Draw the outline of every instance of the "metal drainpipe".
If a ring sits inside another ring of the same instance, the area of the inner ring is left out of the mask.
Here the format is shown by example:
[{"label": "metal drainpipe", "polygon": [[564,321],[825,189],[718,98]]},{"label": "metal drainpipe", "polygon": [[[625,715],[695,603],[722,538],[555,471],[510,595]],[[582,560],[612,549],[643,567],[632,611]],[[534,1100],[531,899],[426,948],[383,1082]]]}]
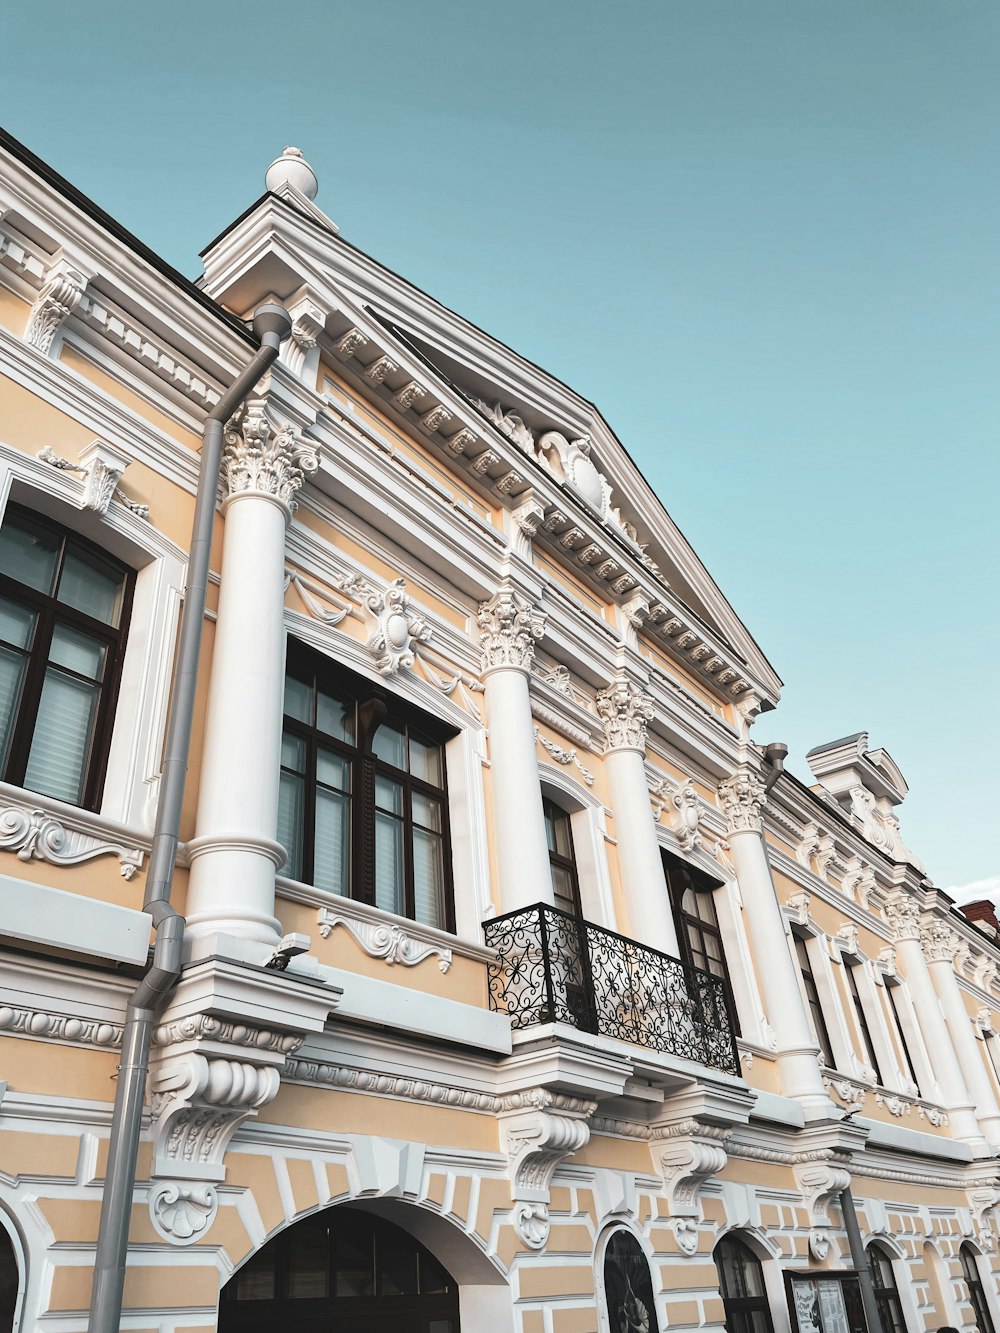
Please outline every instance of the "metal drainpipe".
[{"label": "metal drainpipe", "polygon": [[862,1299],[869,1333],[883,1333],[881,1318],[872,1277],[869,1256],[863,1244],[852,1194],[850,1186],[840,1193],[841,1208],[853,1263],[858,1273]]},{"label": "metal drainpipe", "polygon": [[251,324],[261,345],[250,363],[204,421],[200,470],[175,671],[172,686],[159,798],[147,872],[144,910],[151,914],[156,931],[152,962],[127,1004],[102,1203],[89,1322],[90,1333],[119,1333],[129,1229],[150,1048],[154,1021],[181,972],[185,920],[170,904],[188,759],[223,439],[223,427],[277,356],[292,320],[282,306],[270,304],[259,307]]}]

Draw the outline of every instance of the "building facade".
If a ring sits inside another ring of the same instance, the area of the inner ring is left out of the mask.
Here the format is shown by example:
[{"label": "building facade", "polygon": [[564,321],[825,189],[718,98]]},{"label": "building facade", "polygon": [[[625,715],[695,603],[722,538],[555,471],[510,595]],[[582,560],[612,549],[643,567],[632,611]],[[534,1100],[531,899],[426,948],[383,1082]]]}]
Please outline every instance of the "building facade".
[{"label": "building facade", "polygon": [[206,249],[200,283],[184,280],[15,141],[1,140],[0,170],[0,1329],[83,1332],[88,1314],[125,1004],[146,968],[152,928],[143,907],[205,417],[256,351],[246,323],[261,303],[281,301],[293,323],[278,359],[226,427],[174,902],[186,919],[184,969],[156,1021],[131,1218],[121,1328],[139,1332],[302,1329],[583,1333],[700,1328],[741,1333],[861,1333],[866,1321],[844,1214],[853,1198],[884,1333],[1000,1328],[1000,951],[990,910],[961,915],[904,842],[896,813],[907,787],[894,761],[862,732],[811,751],[812,787],[784,771],[782,749],[753,743],[754,718],[777,704],[781,681],[594,406],[349,244],[315,203],[316,178],[294,149],[269,168],[266,193]]}]

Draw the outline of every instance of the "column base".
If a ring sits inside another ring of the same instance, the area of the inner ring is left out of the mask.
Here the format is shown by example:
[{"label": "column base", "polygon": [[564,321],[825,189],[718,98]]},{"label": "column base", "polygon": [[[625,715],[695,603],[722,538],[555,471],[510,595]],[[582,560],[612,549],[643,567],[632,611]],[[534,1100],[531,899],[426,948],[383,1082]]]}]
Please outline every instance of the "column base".
[{"label": "column base", "polygon": [[287,859],[282,845],[272,840],[242,833],[217,833],[198,837],[190,841],[186,848],[191,867],[186,916],[186,934],[191,940],[213,935],[235,936],[273,950],[281,938],[281,926],[273,914],[275,870]]}]

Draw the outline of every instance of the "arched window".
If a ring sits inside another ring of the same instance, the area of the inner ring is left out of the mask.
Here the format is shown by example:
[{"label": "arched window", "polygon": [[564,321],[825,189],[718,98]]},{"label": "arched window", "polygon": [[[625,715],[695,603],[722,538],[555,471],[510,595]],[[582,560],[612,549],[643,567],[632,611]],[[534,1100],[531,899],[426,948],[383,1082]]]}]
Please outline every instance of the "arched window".
[{"label": "arched window", "polygon": [[10,1237],[4,1227],[0,1224],[0,1333],[11,1333],[17,1302],[19,1287],[19,1273],[16,1255]]},{"label": "arched window", "polygon": [[968,1244],[962,1244],[960,1252],[960,1257],[964,1276],[980,1333],[994,1333],[994,1326],[979,1272],[975,1253]]},{"label": "arched window", "polygon": [[543,801],[543,811],[548,848],[555,907],[574,916],[582,916],[579,880],[575,856],[570,814],[545,795]]},{"label": "arched window", "polygon": [[292,640],[288,648],[279,799],[278,838],[288,853],[286,873],[291,877],[442,929],[454,930],[450,842],[444,746],[450,730],[387,692]]},{"label": "arched window", "polygon": [[336,1207],[304,1219],[268,1243],[231,1279],[221,1293],[219,1333],[285,1333],[289,1330],[357,1329],[372,1333],[411,1329],[418,1333],[459,1333],[459,1300],[457,1283],[431,1254],[401,1227],[356,1208]]},{"label": "arched window", "polygon": [[95,811],[100,805],[134,580],[132,571],[48,519],[9,505],[0,528],[0,776],[4,781]]},{"label": "arched window", "polygon": [[626,1230],[618,1229],[611,1234],[604,1254],[604,1286],[610,1333],[658,1333],[659,1326],[656,1314],[649,1265],[636,1237]]},{"label": "arched window", "polygon": [[872,1244],[868,1251],[873,1284],[882,1325],[883,1333],[906,1333],[906,1327],[894,1273],[891,1256],[878,1244]]},{"label": "arched window", "polygon": [[726,1236],[715,1248],[714,1255],[725,1311],[725,1322],[728,1333],[774,1333],[760,1260],[749,1247],[735,1236]]}]

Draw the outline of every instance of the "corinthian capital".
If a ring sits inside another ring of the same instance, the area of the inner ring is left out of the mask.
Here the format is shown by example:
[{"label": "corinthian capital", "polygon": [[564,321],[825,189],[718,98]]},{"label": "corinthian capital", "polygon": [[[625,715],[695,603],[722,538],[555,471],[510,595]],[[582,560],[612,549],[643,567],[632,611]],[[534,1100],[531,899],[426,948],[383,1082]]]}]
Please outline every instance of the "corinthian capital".
[{"label": "corinthian capital", "polygon": [[747,766],[741,766],[734,775],[719,785],[719,798],[730,834],[745,831],[761,831],[762,825],[761,811],[766,801],[765,786]]},{"label": "corinthian capital", "polygon": [[922,935],[920,923],[921,911],[919,904],[911,897],[898,891],[888,898],[883,907],[883,914],[892,932],[895,941],[918,941]]},{"label": "corinthian capital", "polygon": [[529,672],[533,661],[535,641],[543,636],[546,616],[507,585],[499,589],[489,601],[480,604],[477,617],[484,672],[502,668],[511,668]]},{"label": "corinthian capital", "polygon": [[298,427],[273,421],[268,414],[266,398],[249,399],[242,410],[227,424],[222,462],[222,475],[228,500],[247,494],[263,495],[278,501],[290,513],[295,509],[295,497],[307,476],[315,472],[318,466],[318,456],[314,443],[301,440]]},{"label": "corinthian capital", "polygon": [[921,946],[928,963],[943,961],[950,962],[958,955],[961,942],[957,933],[943,921],[932,920],[921,926],[920,933]]},{"label": "corinthian capital", "polygon": [[648,723],[654,712],[653,703],[641,688],[624,676],[618,676],[607,688],[598,693],[596,700],[598,711],[604,725],[606,751],[623,750],[645,751]]}]

